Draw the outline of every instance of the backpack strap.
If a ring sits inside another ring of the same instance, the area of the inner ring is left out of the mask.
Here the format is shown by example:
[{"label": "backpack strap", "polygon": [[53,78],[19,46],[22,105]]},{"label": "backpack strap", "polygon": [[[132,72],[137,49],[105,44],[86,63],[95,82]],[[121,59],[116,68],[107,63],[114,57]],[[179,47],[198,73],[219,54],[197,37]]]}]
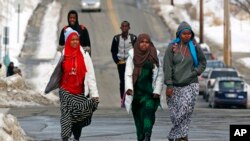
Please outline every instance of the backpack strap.
[{"label": "backpack strap", "polygon": [[131,43],[132,41],[132,45],[136,44],[135,43],[136,37],[134,34],[130,34],[129,32]]},{"label": "backpack strap", "polygon": [[115,35],[114,39],[115,39],[118,44],[119,44],[119,42],[121,34],[116,34],[118,35]]}]

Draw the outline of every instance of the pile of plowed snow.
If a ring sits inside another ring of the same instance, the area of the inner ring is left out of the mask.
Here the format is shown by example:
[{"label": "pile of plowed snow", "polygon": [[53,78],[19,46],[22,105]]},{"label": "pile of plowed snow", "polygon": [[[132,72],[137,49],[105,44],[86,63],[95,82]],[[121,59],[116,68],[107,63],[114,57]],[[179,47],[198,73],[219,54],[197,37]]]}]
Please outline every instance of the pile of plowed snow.
[{"label": "pile of plowed snow", "polygon": [[25,84],[25,80],[20,76],[17,74],[14,75],[9,77],[1,78],[0,79],[0,96],[1,94],[0,103],[0,107],[20,107],[29,106],[56,105],[58,104],[58,98],[57,96],[52,94],[48,95],[45,95],[31,89]]},{"label": "pile of plowed snow", "polygon": [[4,114],[0,113],[0,141],[23,141],[32,140],[27,136],[23,130],[20,126],[16,118],[13,116],[9,114]]}]

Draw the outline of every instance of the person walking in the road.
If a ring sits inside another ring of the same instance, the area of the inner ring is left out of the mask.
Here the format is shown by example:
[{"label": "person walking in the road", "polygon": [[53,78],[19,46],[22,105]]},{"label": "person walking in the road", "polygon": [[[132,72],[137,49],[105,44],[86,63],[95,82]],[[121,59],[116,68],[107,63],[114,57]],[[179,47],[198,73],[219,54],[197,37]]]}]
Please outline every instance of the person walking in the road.
[{"label": "person walking in the road", "polygon": [[[79,34],[71,28],[69,26],[65,31],[64,35],[65,37],[65,45],[62,56],[53,73],[45,89],[45,93],[48,93],[54,89],[59,88],[59,93],[61,108],[61,136],[64,141],[68,141],[68,140],[73,132],[75,141],[79,141],[81,134],[82,128],[90,124],[92,115],[97,108],[99,101],[99,96],[97,88],[94,70],[92,62],[88,52],[86,52],[80,47],[80,43]],[[90,92],[91,98],[87,98],[86,95]]]},{"label": "person walking in the road", "polygon": [[12,62],[10,62],[7,68],[7,77],[14,75],[14,63]]},{"label": "person walking in the road", "polygon": [[[153,45],[150,38],[148,34],[140,34],[134,46],[134,48],[129,51],[126,65],[125,78],[125,86],[126,92],[125,101],[129,95],[133,97],[132,103],[132,111],[136,128],[137,136],[137,141],[150,141],[153,126],[155,122],[155,113],[157,109],[160,104],[160,96],[163,85],[163,72],[162,67],[160,61],[158,57],[159,53]],[[127,105],[125,106],[131,107]]]},{"label": "person walking in the road", "polygon": [[113,39],[112,43],[111,48],[112,57],[114,61],[117,65],[118,72],[120,81],[120,93],[121,103],[121,107],[124,107],[123,99],[124,93],[124,76],[126,64],[126,62],[128,55],[128,51],[132,48],[135,43],[137,38],[136,35],[129,33],[130,27],[130,23],[127,21],[123,21],[120,28],[122,32],[123,33],[114,36]]},{"label": "person walking in the road", "polygon": [[65,40],[64,33],[66,28],[70,27],[74,30],[77,31],[80,37],[80,44],[84,49],[84,50],[89,52],[90,54],[91,52],[91,44],[89,34],[87,29],[84,25],[80,25],[78,19],[78,13],[74,10],[72,10],[68,12],[67,21],[68,19],[68,25],[64,27],[61,31],[59,41],[59,45],[64,46],[65,44]]},{"label": "person walking in the road", "polygon": [[176,39],[171,42],[165,52],[163,69],[164,71],[164,82],[167,86],[166,90],[167,104],[169,108],[171,121],[173,125],[169,133],[169,141],[188,141],[188,135],[189,125],[191,121],[191,115],[192,115],[196,99],[199,92],[198,76],[205,70],[206,66],[206,60],[204,55],[199,45],[195,42],[194,37],[195,36],[189,24],[183,21],[179,26],[176,33]]}]

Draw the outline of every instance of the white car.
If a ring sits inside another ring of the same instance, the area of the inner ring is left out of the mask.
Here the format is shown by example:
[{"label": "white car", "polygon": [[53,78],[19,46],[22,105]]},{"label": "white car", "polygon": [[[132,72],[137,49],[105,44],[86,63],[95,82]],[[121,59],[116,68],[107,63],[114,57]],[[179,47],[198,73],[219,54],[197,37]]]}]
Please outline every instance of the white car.
[{"label": "white car", "polygon": [[89,10],[87,11],[91,10],[95,10],[100,12],[101,10],[101,0],[81,0],[82,11],[86,11]]}]

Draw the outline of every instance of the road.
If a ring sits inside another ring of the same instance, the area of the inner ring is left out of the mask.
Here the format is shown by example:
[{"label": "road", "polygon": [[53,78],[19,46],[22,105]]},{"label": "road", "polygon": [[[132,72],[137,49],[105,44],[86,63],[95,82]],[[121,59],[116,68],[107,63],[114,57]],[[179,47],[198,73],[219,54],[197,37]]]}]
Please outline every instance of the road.
[{"label": "road", "polygon": [[[98,110],[94,113],[93,120],[91,125],[83,129],[81,140],[98,141],[115,141],[119,140],[128,141],[136,141],[136,135],[132,116],[127,114],[125,110],[120,108],[119,91],[119,80],[117,70],[115,65],[111,58],[110,47],[113,36],[121,31],[119,31],[120,22],[127,19],[131,24],[131,33],[139,34],[140,33],[148,33],[154,40],[159,42],[168,41],[170,37],[168,30],[159,17],[144,5],[139,6],[144,8],[139,10],[136,6],[137,4],[132,0],[102,0],[102,12],[88,12],[82,13],[80,8],[80,2],[75,0],[71,1],[67,0],[62,0],[60,1],[63,5],[61,21],[60,20],[59,29],[63,27],[67,24],[67,14],[70,9],[76,9],[79,13],[79,21],[85,25],[88,28],[92,44],[92,57],[94,65],[101,102]],[[199,95],[194,113],[189,136],[190,140],[197,141],[229,141],[229,124],[248,124],[250,115],[248,110],[236,109],[209,109],[206,103],[202,99]],[[60,141],[59,107],[27,107],[25,108],[12,108],[9,112],[17,117],[20,124],[27,134],[37,141]],[[171,126],[168,110],[166,106],[165,97],[162,100],[163,109],[158,109],[156,117],[156,123],[153,130],[152,140],[157,141],[167,140],[166,138]],[[164,48],[160,48],[160,52],[164,52]]]},{"label": "road", "polygon": [[169,38],[169,34],[167,29],[164,25],[160,18],[154,13],[137,9],[133,0],[102,0],[102,12],[86,12],[82,13],[79,1],[69,1],[63,0],[62,3],[63,3],[62,18],[59,26],[60,28],[64,27],[67,23],[67,14],[70,9],[76,9],[79,13],[79,22],[87,27],[90,35],[92,50],[92,57],[96,75],[97,80],[97,84],[100,95],[101,102],[100,107],[120,107],[119,92],[119,81],[117,69],[115,64],[112,59],[110,49],[112,40],[114,35],[120,33],[120,23],[124,20],[130,21],[131,27],[130,32],[137,35],[144,32],[150,34],[154,40],[162,40],[165,38]]}]

